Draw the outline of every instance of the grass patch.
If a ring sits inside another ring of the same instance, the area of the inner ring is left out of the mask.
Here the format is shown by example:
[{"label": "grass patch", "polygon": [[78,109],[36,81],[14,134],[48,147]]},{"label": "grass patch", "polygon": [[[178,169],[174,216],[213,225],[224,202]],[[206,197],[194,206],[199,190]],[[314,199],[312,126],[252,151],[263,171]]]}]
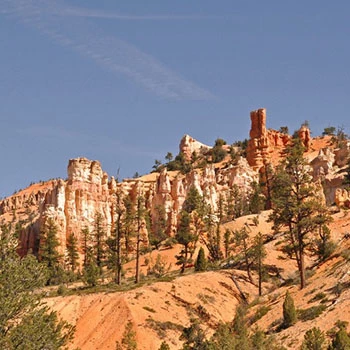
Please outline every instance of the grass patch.
[{"label": "grass patch", "polygon": [[151,318],[150,318],[146,320],[146,321],[149,327],[155,331],[160,339],[162,339],[166,338],[167,334],[166,335],[167,330],[174,330],[180,332],[182,332],[183,328],[183,326],[172,322],[171,321],[161,322],[162,321],[157,321]]},{"label": "grass patch", "polygon": [[214,298],[216,297],[205,294],[201,293],[200,293],[196,295],[198,296],[197,297],[205,304],[210,304],[214,303],[216,299]]},{"label": "grass patch", "polygon": [[321,300],[322,303],[322,300],[326,298],[326,294],[324,292],[320,292],[318,293],[312,298],[307,302],[309,303],[313,303],[313,302]]},{"label": "grass patch", "polygon": [[297,314],[298,312],[298,319],[302,321],[306,321],[315,319],[316,318],[322,314],[326,309],[327,308],[326,305],[317,305],[319,306],[315,306],[305,309],[298,309]]},{"label": "grass patch", "polygon": [[272,309],[268,306],[263,305],[258,308],[255,313],[252,317],[251,320],[251,324],[255,323],[256,322],[268,313],[268,312]]},{"label": "grass patch", "polygon": [[156,311],[152,308],[148,306],[145,306],[142,308],[149,312],[156,313]]}]

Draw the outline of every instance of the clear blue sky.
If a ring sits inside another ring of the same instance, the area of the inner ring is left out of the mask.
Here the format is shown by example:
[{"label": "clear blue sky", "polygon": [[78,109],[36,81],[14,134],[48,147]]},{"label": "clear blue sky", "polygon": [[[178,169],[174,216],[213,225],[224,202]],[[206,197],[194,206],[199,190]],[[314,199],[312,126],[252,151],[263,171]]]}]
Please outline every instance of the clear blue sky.
[{"label": "clear blue sky", "polygon": [[350,50],[350,1],[277,1],[188,0],[184,1],[46,0],[0,0],[0,89],[1,153],[0,198],[32,182],[57,177],[65,178],[68,159],[83,156],[101,161],[104,170],[114,176],[119,168],[121,177],[131,177],[135,172],[144,173],[150,171],[155,159],[163,159],[168,150],[177,155],[179,139],[186,133],[211,146],[219,136],[229,143],[249,137],[249,112],[260,107],[267,107],[268,127],[277,129],[286,124],[292,132],[305,120],[309,120],[313,135],[319,135],[326,126],[343,126],[349,134]]}]

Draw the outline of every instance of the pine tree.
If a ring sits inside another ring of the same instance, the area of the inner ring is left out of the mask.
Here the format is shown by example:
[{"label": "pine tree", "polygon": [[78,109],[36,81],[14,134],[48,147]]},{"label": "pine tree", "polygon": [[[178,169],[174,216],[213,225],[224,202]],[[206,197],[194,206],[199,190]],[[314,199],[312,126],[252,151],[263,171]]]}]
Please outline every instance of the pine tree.
[{"label": "pine tree", "polygon": [[141,232],[144,218],[146,210],[144,204],[144,198],[139,194],[137,198],[136,222],[137,226],[136,245],[136,258],[135,279],[135,283],[139,283],[140,275],[139,271],[140,257],[140,245],[142,241]]},{"label": "pine tree", "polygon": [[116,344],[116,349],[119,350],[137,350],[136,333],[133,329],[133,325],[131,321],[127,321],[129,322],[126,324],[121,343],[121,345],[118,341]]},{"label": "pine tree", "polygon": [[49,273],[48,284],[53,283],[59,274],[60,270],[60,264],[62,257],[58,252],[59,242],[57,236],[57,226],[53,219],[49,218],[45,223],[41,232],[40,237],[39,260],[47,266]]},{"label": "pine tree", "polygon": [[96,213],[95,218],[94,224],[93,239],[93,250],[95,258],[95,262],[98,267],[100,271],[100,274],[102,274],[102,270],[105,262],[106,244],[106,233],[103,221],[103,218],[101,213]]},{"label": "pine tree", "polygon": [[158,350],[170,350],[170,347],[166,341],[163,341],[160,346]]},{"label": "pine tree", "polygon": [[121,284],[123,255],[122,257],[122,238],[124,237],[123,216],[125,212],[125,208],[123,204],[122,192],[118,190],[116,194],[116,211],[115,226],[112,230],[111,235],[106,241],[108,250],[108,254],[107,265],[110,270],[114,272],[114,279],[115,283],[119,285]]},{"label": "pine tree", "polygon": [[253,262],[253,250],[248,241],[249,236],[246,228],[245,227],[241,229],[234,231],[233,237],[236,247],[239,248],[243,256],[248,277],[250,282],[253,283],[253,277],[252,279],[251,269]]},{"label": "pine tree", "polygon": [[286,329],[287,328],[293,325],[297,322],[297,317],[296,310],[294,305],[294,301],[289,292],[290,291],[287,291],[283,305],[283,325]]},{"label": "pine tree", "polygon": [[276,231],[282,227],[287,229],[288,240],[291,251],[296,259],[297,264],[300,277],[300,286],[302,290],[306,285],[305,266],[305,251],[309,243],[309,235],[315,231],[318,220],[317,215],[322,205],[316,196],[316,192],[311,178],[309,174],[306,161],[303,157],[304,147],[299,139],[295,139],[293,145],[287,149],[286,159],[279,168],[275,176],[272,189],[273,212],[269,219],[274,222],[274,228]]},{"label": "pine tree", "polygon": [[43,287],[47,279],[48,272],[46,267],[38,262],[34,256],[29,254],[23,258],[19,257],[16,251],[18,247],[14,241],[9,226],[4,230],[4,226],[0,226],[0,233],[1,250],[0,263],[0,349],[19,349],[23,350],[30,349],[61,349],[71,340],[74,332],[74,328],[66,322],[58,321],[56,313],[49,310],[41,300],[42,294],[38,292],[38,289]]},{"label": "pine tree", "polygon": [[228,229],[226,229],[224,235],[224,244],[225,254],[225,258],[226,260],[229,256],[230,251],[231,237],[231,231]]},{"label": "pine tree", "polygon": [[123,217],[123,233],[125,245],[125,253],[127,259],[128,255],[131,250],[131,243],[132,239],[135,235],[135,211],[131,196],[130,198],[130,195],[128,195],[123,198],[123,202],[125,210]]},{"label": "pine tree", "polygon": [[78,241],[74,233],[73,233],[68,236],[67,241],[67,256],[68,264],[70,267],[72,272],[74,273],[77,269],[79,266],[79,258],[78,245]]},{"label": "pine tree", "polygon": [[197,238],[191,231],[191,226],[190,228],[191,221],[191,217],[189,213],[183,210],[180,215],[180,220],[179,227],[175,236],[177,242],[183,246],[183,247],[179,255],[176,256],[177,260],[176,264],[181,266],[180,273],[184,273],[186,265],[192,261],[191,254],[191,245],[195,242]]},{"label": "pine tree", "polygon": [[91,239],[92,239],[91,234],[88,227],[87,226],[83,228],[81,232],[81,247],[83,255],[83,267],[86,266],[87,262],[88,252],[91,247],[92,244]]},{"label": "pine tree", "polygon": [[207,267],[207,259],[206,261],[205,253],[203,247],[200,247],[197,258],[195,264],[195,271],[205,271]]},{"label": "pine tree", "polygon": [[338,328],[338,330],[335,335],[329,348],[329,350],[346,350],[350,349],[350,336],[346,331],[346,329],[348,322],[341,321],[337,321],[336,325]]},{"label": "pine tree", "polygon": [[262,294],[262,283],[264,267],[263,266],[263,260],[266,256],[266,251],[264,245],[264,240],[262,234],[259,232],[257,236],[255,237],[254,242],[252,248],[252,255],[254,260],[257,261],[258,277],[258,282],[259,296],[263,295]]},{"label": "pine tree", "polygon": [[155,219],[152,223],[152,229],[150,235],[150,244],[156,247],[156,249],[159,249],[160,245],[160,243],[166,239],[167,237],[167,223],[166,214],[164,206],[157,205],[155,208],[156,214]]},{"label": "pine tree", "polygon": [[248,332],[247,319],[246,321],[247,306],[242,304],[241,304],[237,306],[235,316],[234,318],[232,327],[235,334],[236,342],[237,342],[236,347],[237,349],[244,350],[250,350],[251,348],[251,342],[249,338]]},{"label": "pine tree", "polygon": [[301,348],[301,350],[325,350],[326,348],[325,337],[323,332],[317,327],[313,327],[313,328],[309,330],[305,333],[303,342]]}]

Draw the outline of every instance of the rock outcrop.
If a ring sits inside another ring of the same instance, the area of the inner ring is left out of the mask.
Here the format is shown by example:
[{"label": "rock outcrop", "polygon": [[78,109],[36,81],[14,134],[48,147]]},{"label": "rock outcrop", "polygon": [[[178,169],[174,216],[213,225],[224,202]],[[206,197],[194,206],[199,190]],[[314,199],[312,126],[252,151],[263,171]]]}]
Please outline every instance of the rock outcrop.
[{"label": "rock outcrop", "polygon": [[202,155],[210,150],[212,147],[206,145],[202,143],[201,143],[190,136],[188,135],[184,135],[181,140],[180,142],[179,149],[180,153],[183,154],[186,161],[191,161],[192,156],[195,152],[198,155]]},{"label": "rock outcrop", "polygon": [[282,133],[275,130],[270,130],[266,129],[266,109],[263,108],[250,112],[251,123],[250,138],[248,142],[247,153],[247,159],[250,166],[257,170],[261,169],[266,164],[272,162],[272,155],[277,152],[283,150],[290,140],[291,136]]},{"label": "rock outcrop", "polygon": [[[179,215],[187,194],[191,187],[195,187],[215,212],[217,208],[219,195],[223,198],[228,197],[230,190],[234,184],[239,188],[241,196],[247,194],[250,190],[250,182],[258,180],[258,175],[249,165],[245,159],[241,158],[236,165],[223,169],[217,169],[211,164],[202,169],[195,169],[187,174],[182,174],[178,172],[169,172],[165,169],[155,176],[155,181],[147,181],[147,176],[136,179],[128,179],[118,184],[103,171],[99,162],[89,160],[85,158],[77,158],[69,161],[68,168],[68,177],[66,181],[60,179],[34,185],[0,202],[0,216],[8,221],[21,221],[23,225],[20,237],[21,254],[25,254],[30,248],[34,253],[38,252],[39,235],[44,224],[48,218],[53,218],[57,225],[60,244],[60,253],[65,253],[67,237],[74,233],[80,242],[83,228],[87,228],[93,233],[96,214],[100,214],[107,236],[110,235],[115,226],[117,202],[116,197],[118,193],[129,197],[135,207],[138,195],[145,198],[145,204],[154,223],[159,219],[159,208],[163,209],[167,225],[167,232],[170,237],[175,234]],[[143,244],[148,245],[148,234],[145,221],[141,231]]]},{"label": "rock outcrop", "polygon": [[[53,218],[58,226],[58,235],[61,253],[65,253],[67,237],[74,233],[80,241],[83,228],[87,228],[93,233],[97,213],[101,217],[107,236],[112,233],[116,225],[117,209],[124,205],[116,199],[128,196],[132,204],[136,209],[137,197],[142,196],[145,200],[145,205],[150,215],[152,231],[161,214],[166,223],[167,233],[170,237],[176,233],[179,216],[189,190],[194,186],[214,212],[218,209],[218,201],[223,200],[232,200],[232,194],[246,201],[251,190],[251,183],[264,178],[264,172],[268,164],[276,165],[283,156],[283,152],[291,140],[291,136],[274,130],[266,129],[266,109],[259,109],[250,113],[251,123],[250,137],[247,150],[247,157],[233,160],[228,157],[219,164],[206,164],[205,159],[200,168],[196,168],[185,174],[178,171],[167,171],[165,167],[161,172],[143,176],[136,179],[127,179],[120,183],[103,171],[100,163],[83,158],[69,160],[67,180],[58,179],[33,185],[0,202],[0,220],[15,223],[21,222],[20,237],[22,255],[30,249],[37,254],[40,231],[48,218]],[[306,154],[310,164],[310,172],[313,176],[314,181],[323,192],[327,204],[349,205],[349,193],[341,189],[344,169],[349,153],[349,146],[334,150],[325,138],[311,140],[309,128],[302,127],[299,134],[307,150]],[[208,154],[209,147],[186,135],[181,139],[180,150],[186,160],[190,160],[195,151],[198,156]],[[142,222],[141,232],[143,244],[148,245],[148,234],[146,222]],[[318,149],[318,155],[314,155]]]}]

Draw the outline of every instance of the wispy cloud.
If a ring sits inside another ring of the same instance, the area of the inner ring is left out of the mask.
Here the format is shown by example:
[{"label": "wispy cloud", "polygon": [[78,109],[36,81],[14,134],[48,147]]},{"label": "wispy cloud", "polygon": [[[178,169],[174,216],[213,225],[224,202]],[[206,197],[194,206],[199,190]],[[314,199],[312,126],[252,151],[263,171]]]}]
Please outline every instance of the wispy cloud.
[{"label": "wispy cloud", "polygon": [[222,16],[218,16],[210,15],[212,16],[202,15],[152,15],[154,14],[146,15],[138,15],[122,14],[113,12],[109,12],[98,10],[93,10],[81,8],[66,8],[63,13],[58,13],[56,14],[83,17],[111,19],[121,20],[140,21],[163,21],[194,20],[203,20],[222,19]]},{"label": "wispy cloud", "polygon": [[[108,36],[92,23],[84,19],[94,14],[103,17],[104,12],[94,12],[69,8],[54,0],[0,0],[0,13],[4,13],[11,18],[17,18],[24,23],[34,27],[62,45],[70,48],[91,59],[101,66],[117,74],[123,74],[157,95],[167,99],[180,100],[206,100],[215,98],[210,92],[187,80],[171,70],[155,58],[143,52],[136,47],[114,36]],[[72,16],[75,11],[76,15]]]}]

